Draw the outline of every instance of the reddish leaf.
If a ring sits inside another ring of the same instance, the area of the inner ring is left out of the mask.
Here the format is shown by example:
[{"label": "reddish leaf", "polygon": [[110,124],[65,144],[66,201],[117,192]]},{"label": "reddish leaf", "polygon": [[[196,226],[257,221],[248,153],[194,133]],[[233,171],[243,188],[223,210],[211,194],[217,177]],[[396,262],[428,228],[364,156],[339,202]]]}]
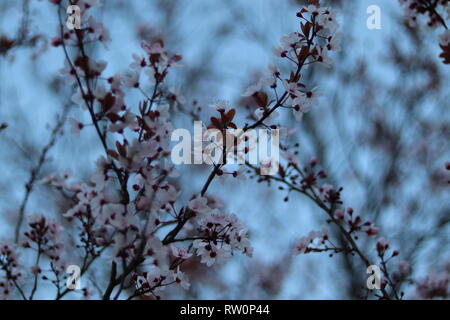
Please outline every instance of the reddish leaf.
[{"label": "reddish leaf", "polygon": [[89,70],[88,66],[89,64],[88,57],[86,57],[78,56],[75,61],[74,63],[75,65],[76,66],[85,71],[87,71]]},{"label": "reddish leaf", "polygon": [[302,47],[299,54],[299,59],[302,61],[308,56],[309,50],[307,46],[302,46]]},{"label": "reddish leaf", "polygon": [[105,116],[113,123],[114,123],[122,119],[122,117],[121,117],[117,114],[113,112],[109,113]]},{"label": "reddish leaf", "polygon": [[301,29],[306,38],[309,38],[309,34],[311,29],[311,23],[307,22],[305,24],[301,23]]},{"label": "reddish leaf", "polygon": [[295,82],[295,76],[294,72],[291,71],[289,81],[287,82],[291,82],[289,83],[294,82]]},{"label": "reddish leaf", "polygon": [[15,40],[11,39],[7,39],[9,38],[5,35],[1,35],[3,36],[0,36],[0,54],[4,54],[14,46]]},{"label": "reddish leaf", "polygon": [[253,97],[255,101],[259,107],[266,107],[268,103],[268,97],[266,93],[262,91],[259,91],[253,95]]},{"label": "reddish leaf", "polygon": [[117,152],[113,150],[109,149],[107,151],[108,155],[117,160],[118,160],[119,156]]},{"label": "reddish leaf", "polygon": [[284,178],[286,175],[286,171],[284,169],[282,165],[279,165],[279,173],[280,177]]},{"label": "reddish leaf", "polygon": [[440,57],[443,59],[443,63],[446,64],[450,64],[450,44],[446,46],[440,45],[440,46],[443,51],[439,56]]},{"label": "reddish leaf", "polygon": [[102,106],[102,110],[105,114],[107,112],[115,105],[116,99],[112,94],[113,93],[108,93],[101,101]]},{"label": "reddish leaf", "polygon": [[219,120],[220,119],[214,118],[216,117],[211,117],[211,122],[215,128],[220,129],[221,129],[221,124]]},{"label": "reddish leaf", "polygon": [[125,142],[124,145],[121,145],[119,141],[116,141],[116,147],[118,151],[121,156],[126,157],[127,152],[126,151]]},{"label": "reddish leaf", "polygon": [[235,109],[231,109],[231,111],[230,109],[226,115],[227,122],[231,122],[233,119],[236,113],[236,110]]}]

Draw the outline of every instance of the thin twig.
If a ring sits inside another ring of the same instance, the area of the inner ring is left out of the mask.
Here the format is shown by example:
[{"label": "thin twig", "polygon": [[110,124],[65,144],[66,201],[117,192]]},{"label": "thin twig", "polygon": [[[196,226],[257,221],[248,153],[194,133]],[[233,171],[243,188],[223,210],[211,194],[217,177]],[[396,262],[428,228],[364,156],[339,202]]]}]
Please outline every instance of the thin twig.
[{"label": "thin twig", "polygon": [[69,105],[65,105],[61,116],[52,130],[50,138],[48,142],[44,147],[41,152],[37,165],[31,170],[30,176],[25,186],[25,194],[20,206],[18,219],[15,230],[15,243],[17,244],[19,240],[20,234],[20,230],[24,219],[26,207],[30,196],[33,189],[34,184],[38,178],[41,170],[47,158],[47,154],[55,144],[61,130],[65,123],[69,109]]}]

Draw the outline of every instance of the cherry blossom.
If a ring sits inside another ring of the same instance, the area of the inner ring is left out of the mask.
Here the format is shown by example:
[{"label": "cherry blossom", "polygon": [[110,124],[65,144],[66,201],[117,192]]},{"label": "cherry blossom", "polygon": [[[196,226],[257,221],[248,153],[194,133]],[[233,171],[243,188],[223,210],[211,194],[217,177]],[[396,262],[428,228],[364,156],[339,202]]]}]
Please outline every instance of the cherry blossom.
[{"label": "cherry blossom", "polygon": [[130,71],[123,74],[122,73],[122,78],[124,86],[128,88],[138,88],[140,85],[139,81],[140,77],[140,72],[138,71],[133,71],[135,72]]},{"label": "cherry blossom", "polygon": [[71,132],[75,135],[79,135],[80,132],[84,127],[83,123],[82,123],[77,120],[73,118],[69,118],[69,122],[71,126]]},{"label": "cherry blossom", "polygon": [[172,273],[171,276],[174,281],[184,289],[187,290],[190,288],[190,284],[187,277],[185,273],[181,272],[178,267],[177,272]]},{"label": "cherry blossom", "polygon": [[188,206],[192,211],[199,213],[204,213],[206,214],[210,212],[211,210],[212,209],[208,207],[208,199],[205,197],[197,197],[189,201]]},{"label": "cherry blossom", "polygon": [[317,250],[321,250],[319,249],[310,247],[315,242],[313,241],[318,240],[322,243],[320,244],[325,244],[329,237],[327,228],[324,227],[322,231],[312,231],[306,236],[299,239],[295,245],[294,249],[294,253],[297,254],[305,254],[311,251]]},{"label": "cherry blossom", "polygon": [[186,249],[172,245],[171,247],[172,249],[172,253],[176,258],[185,259],[189,259],[192,255],[192,254],[187,252]]}]

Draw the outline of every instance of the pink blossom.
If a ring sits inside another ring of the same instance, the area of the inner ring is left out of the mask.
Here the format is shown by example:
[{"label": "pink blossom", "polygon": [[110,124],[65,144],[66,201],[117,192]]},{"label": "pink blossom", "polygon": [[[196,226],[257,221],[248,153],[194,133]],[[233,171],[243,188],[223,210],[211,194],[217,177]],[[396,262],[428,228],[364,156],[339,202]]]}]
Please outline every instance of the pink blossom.
[{"label": "pink blossom", "polygon": [[186,252],[186,249],[179,247],[175,246],[171,246],[172,252],[172,253],[176,258],[180,258],[185,260],[186,259],[190,258],[192,255],[190,252],[189,254],[187,250]]}]

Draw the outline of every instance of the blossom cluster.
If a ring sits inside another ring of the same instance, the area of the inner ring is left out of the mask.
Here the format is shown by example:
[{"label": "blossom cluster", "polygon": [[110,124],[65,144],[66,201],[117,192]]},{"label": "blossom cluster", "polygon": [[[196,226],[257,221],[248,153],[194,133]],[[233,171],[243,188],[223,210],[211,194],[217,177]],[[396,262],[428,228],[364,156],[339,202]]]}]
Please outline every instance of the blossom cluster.
[{"label": "blossom cluster", "polygon": [[141,295],[149,296],[159,300],[161,298],[160,294],[166,287],[170,285],[175,284],[179,285],[185,289],[189,289],[190,285],[189,281],[187,279],[185,274],[179,271],[179,267],[176,271],[165,269],[167,270],[162,270],[158,267],[154,267],[147,272],[144,272],[140,275],[134,275],[133,278],[136,284],[137,293]]},{"label": "blossom cluster", "polygon": [[[162,244],[160,240],[154,237],[152,239],[153,245],[147,245],[144,251],[150,259],[143,265],[151,265],[145,272],[135,272],[133,277],[136,283],[136,294],[150,296],[159,300],[162,291],[169,285],[176,284],[186,289],[191,287],[187,275],[180,270],[180,266],[189,259],[193,259],[194,255],[200,257],[202,263],[208,266],[226,261],[235,251],[239,251],[251,257],[252,251],[248,238],[247,230],[239,223],[234,215],[221,214],[216,204],[205,197],[196,197],[189,201],[187,208],[190,218],[190,226],[180,233],[181,238],[177,239],[170,245],[170,249]],[[187,247],[177,243],[187,242],[188,240],[192,242]]]},{"label": "blossom cluster", "polygon": [[[299,122],[311,107],[316,104],[316,100],[320,95],[315,88],[309,88],[300,81],[301,77],[300,71],[315,62],[329,67],[332,62],[328,52],[340,50],[340,34],[337,30],[339,26],[335,12],[329,8],[316,5],[310,5],[298,12],[297,16],[300,20],[300,30],[283,36],[280,41],[280,45],[274,48],[274,54],[278,57],[290,61],[297,67],[296,71],[291,73],[289,78],[282,80],[280,70],[275,66],[271,65],[267,74],[256,83],[248,87],[243,94],[244,97],[253,97],[258,107],[255,112],[255,119],[271,124],[278,116],[276,109],[280,106],[292,109],[295,119]],[[269,99],[264,89],[276,91],[280,83],[285,92],[280,99],[275,99],[275,105],[271,105],[274,101]]]},{"label": "blossom cluster", "polygon": [[[207,198],[199,197],[184,206],[179,204],[180,191],[169,180],[177,175],[172,166],[168,164],[170,134],[172,130],[170,119],[170,108],[178,103],[182,104],[186,101],[177,87],[167,87],[166,80],[171,68],[176,67],[182,58],[180,54],[170,54],[165,50],[163,40],[157,39],[151,43],[141,41],[142,54],[133,54],[129,69],[111,76],[104,75],[107,63],[87,55],[85,47],[95,42],[107,44],[109,40],[108,30],[90,15],[90,10],[99,5],[98,1],[79,1],[73,4],[80,6],[82,13],[82,29],[62,30],[52,43],[57,47],[62,47],[66,55],[65,67],[61,71],[67,83],[75,85],[77,91],[71,100],[88,112],[92,123],[82,123],[75,119],[71,120],[72,132],[77,133],[89,126],[94,127],[106,153],[97,160],[95,172],[87,182],[73,182],[70,176],[51,175],[42,181],[70,194],[73,203],[72,207],[62,215],[79,230],[78,248],[82,249],[87,261],[94,260],[106,251],[115,271],[116,265],[123,265],[123,273],[110,281],[105,297],[109,296],[116,287],[121,287],[130,276],[136,284],[136,293],[156,296],[160,290],[171,284],[177,284],[188,289],[189,283],[180,265],[195,252],[208,267],[217,259],[223,261],[237,250],[251,256],[251,247],[248,241],[246,229],[238,222],[236,216],[223,214],[218,208],[209,207],[205,203],[200,211],[194,206],[196,202],[204,202]],[[143,97],[137,108],[128,105],[126,97],[129,90],[134,90]],[[178,247],[170,254],[170,243],[188,243],[187,248]],[[78,47],[78,53],[73,59],[68,55],[67,47]],[[166,236],[161,236],[161,230],[174,227]],[[26,236],[35,239],[36,230]],[[188,232],[189,236],[184,239],[179,236]],[[109,139],[114,141],[113,147],[108,144]],[[61,0],[52,3],[62,6]],[[193,224],[197,227],[189,229]]]},{"label": "blossom cluster", "polygon": [[196,250],[196,254],[201,257],[201,262],[211,266],[218,259],[222,260],[232,255],[234,251],[239,251],[251,257],[253,250],[248,239],[248,232],[246,228],[240,224],[235,215],[222,214],[217,208],[210,208],[207,203],[207,199],[203,197],[194,199],[189,202],[189,208],[196,215],[195,219],[199,236],[193,243],[193,246]]},{"label": "blossom cluster", "polygon": [[331,242],[327,244],[329,237],[327,228],[325,228],[321,231],[311,231],[308,235],[301,238],[297,241],[294,247],[294,254],[306,254],[310,252],[319,252],[323,251],[336,250]]}]

